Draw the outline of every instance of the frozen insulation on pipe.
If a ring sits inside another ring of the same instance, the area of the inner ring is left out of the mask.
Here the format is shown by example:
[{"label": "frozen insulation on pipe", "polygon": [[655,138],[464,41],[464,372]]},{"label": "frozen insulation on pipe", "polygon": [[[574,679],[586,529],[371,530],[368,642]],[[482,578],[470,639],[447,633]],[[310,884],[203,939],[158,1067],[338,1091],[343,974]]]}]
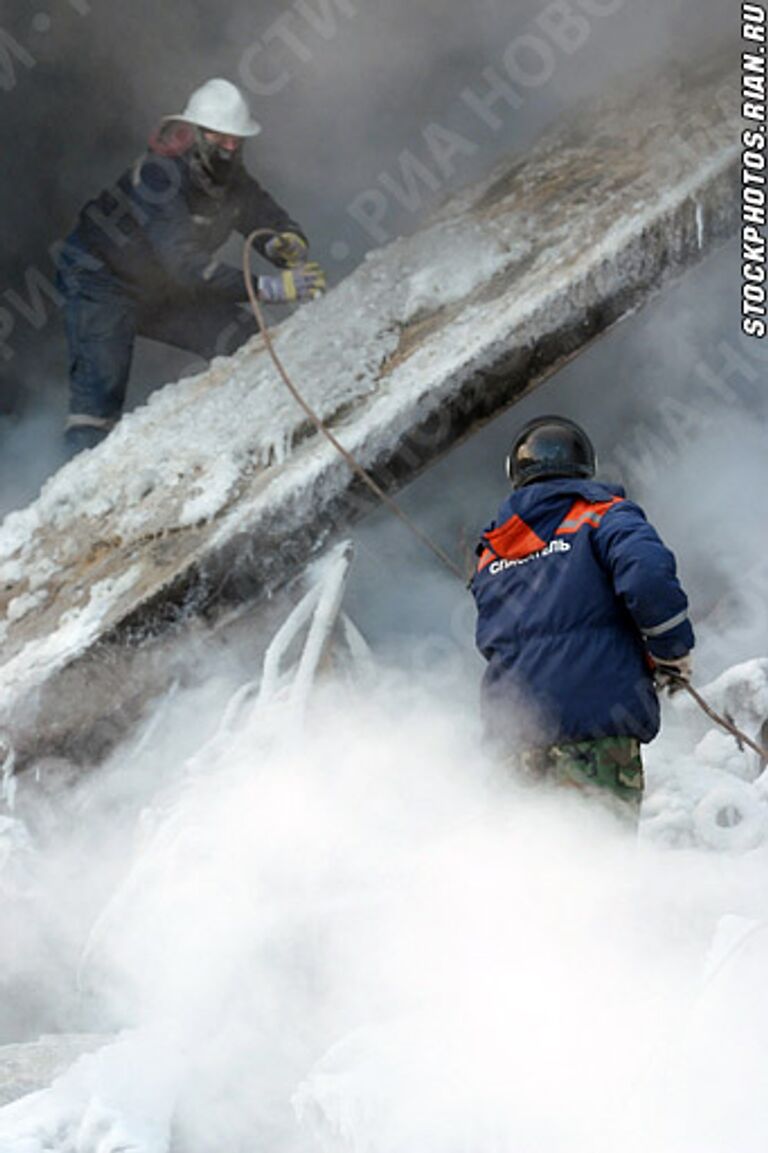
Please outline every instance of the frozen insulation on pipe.
[{"label": "frozen insulation on pipe", "polygon": [[[375,252],[343,283],[275,329],[276,346],[298,386],[340,440],[386,489],[395,490],[477,425],[499,413],[621,317],[636,309],[670,277],[681,273],[734,231],[738,215],[738,78],[718,57],[685,74],[657,76],[610,91],[547,134],[529,154],[510,158],[483,181],[456,196],[421,230]],[[258,339],[200,375],[165,387],[123,421],[103,445],[62,468],[28,509],[9,515],[0,530],[0,724],[23,756],[39,742],[74,748],[95,717],[124,728],[133,717],[122,662],[151,653],[149,640],[220,605],[249,601],[297,573],[338,527],[370,503],[344,461],[315,433],[286,391]]]}]

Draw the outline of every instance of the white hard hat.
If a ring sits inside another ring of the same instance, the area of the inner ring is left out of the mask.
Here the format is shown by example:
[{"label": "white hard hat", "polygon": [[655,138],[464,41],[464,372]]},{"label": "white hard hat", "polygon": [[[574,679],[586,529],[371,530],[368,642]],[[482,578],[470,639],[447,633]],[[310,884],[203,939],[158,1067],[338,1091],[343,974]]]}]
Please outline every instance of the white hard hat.
[{"label": "white hard hat", "polygon": [[261,127],[252,117],[247,103],[241,92],[235,85],[224,79],[215,78],[208,81],[192,93],[186,107],[182,113],[164,117],[164,120],[176,120],[190,123],[210,131],[244,137],[254,136],[261,132]]}]

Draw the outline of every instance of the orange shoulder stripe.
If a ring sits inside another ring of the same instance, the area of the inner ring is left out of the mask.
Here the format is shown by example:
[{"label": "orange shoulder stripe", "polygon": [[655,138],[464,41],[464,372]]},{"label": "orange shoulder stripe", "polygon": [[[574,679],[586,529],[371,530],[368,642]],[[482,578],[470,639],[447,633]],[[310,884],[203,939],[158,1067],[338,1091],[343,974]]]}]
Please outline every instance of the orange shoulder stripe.
[{"label": "orange shoulder stripe", "polygon": [[597,527],[605,514],[610,508],[623,501],[622,497],[615,497],[608,501],[592,503],[583,499],[578,499],[574,502],[565,518],[556,531],[556,535],[572,534],[578,532],[583,526],[588,524],[592,527]]},{"label": "orange shoulder stripe", "polygon": [[483,568],[495,557],[503,559],[520,559],[546,547],[546,544],[516,513],[504,524],[486,535],[483,542],[489,546],[481,556],[479,568]]},{"label": "orange shoulder stripe", "polygon": [[495,553],[490,548],[484,548],[477,565],[477,572],[483,571],[487,565],[497,558]]}]

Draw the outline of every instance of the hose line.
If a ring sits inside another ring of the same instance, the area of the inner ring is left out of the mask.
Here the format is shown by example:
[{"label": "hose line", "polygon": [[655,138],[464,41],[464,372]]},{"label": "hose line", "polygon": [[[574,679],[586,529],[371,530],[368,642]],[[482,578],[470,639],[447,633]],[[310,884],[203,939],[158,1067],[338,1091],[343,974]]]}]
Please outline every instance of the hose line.
[{"label": "hose line", "polygon": [[379,501],[387,507],[452,574],[465,583],[465,574],[446,552],[427,535],[382,488],[348,450],[338,440],[296,387],[276,350],[255,290],[250,269],[250,253],[255,240],[264,235],[276,235],[271,229],[258,229],[251,233],[245,241],[243,256],[243,270],[250,303],[261,332],[267,350],[282,380],[297,403],[316,429],[336,450]]}]

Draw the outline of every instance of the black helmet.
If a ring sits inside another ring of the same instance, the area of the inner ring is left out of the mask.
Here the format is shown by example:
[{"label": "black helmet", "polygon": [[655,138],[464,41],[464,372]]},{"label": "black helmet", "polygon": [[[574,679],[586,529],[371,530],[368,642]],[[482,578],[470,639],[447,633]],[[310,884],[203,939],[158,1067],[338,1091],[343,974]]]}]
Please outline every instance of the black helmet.
[{"label": "black helmet", "polygon": [[586,433],[574,422],[558,416],[543,416],[530,421],[520,431],[516,437],[507,460],[507,474],[514,487],[518,488],[540,479],[563,477],[593,478],[596,470],[596,458],[594,449]]}]

